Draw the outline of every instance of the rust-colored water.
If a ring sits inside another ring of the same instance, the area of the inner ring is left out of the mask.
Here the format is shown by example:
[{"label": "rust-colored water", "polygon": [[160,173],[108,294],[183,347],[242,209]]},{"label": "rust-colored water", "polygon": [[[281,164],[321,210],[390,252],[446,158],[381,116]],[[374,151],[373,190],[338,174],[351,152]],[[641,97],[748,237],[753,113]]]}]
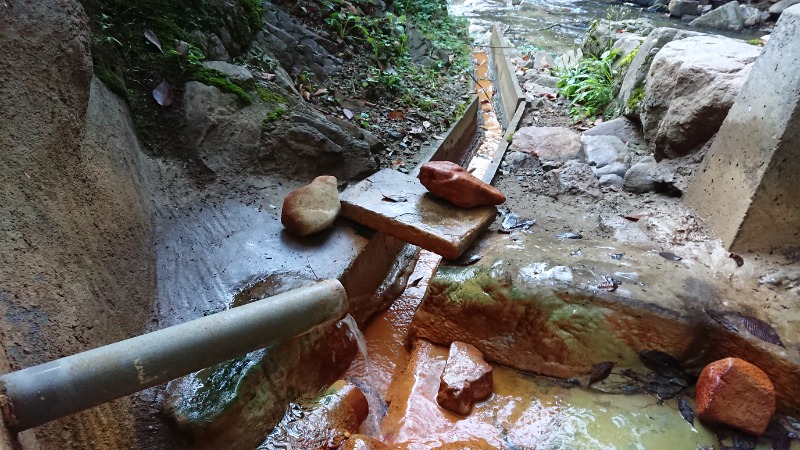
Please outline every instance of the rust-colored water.
[{"label": "rust-colored water", "polygon": [[503,136],[503,130],[494,109],[494,85],[490,78],[489,61],[486,51],[477,47],[473,52],[473,61],[475,65],[476,91],[481,104],[481,125],[484,133],[481,144],[467,167],[477,178],[482,178],[488,168],[489,164],[494,156]]}]

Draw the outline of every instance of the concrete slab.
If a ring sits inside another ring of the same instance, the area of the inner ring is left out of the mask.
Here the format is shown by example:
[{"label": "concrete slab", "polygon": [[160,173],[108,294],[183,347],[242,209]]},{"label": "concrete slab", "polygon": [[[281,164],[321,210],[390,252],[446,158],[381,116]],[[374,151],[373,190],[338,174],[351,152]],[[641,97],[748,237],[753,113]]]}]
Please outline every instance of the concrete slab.
[{"label": "concrete slab", "polygon": [[472,243],[478,235],[494,221],[497,211],[493,205],[468,209],[459,208],[428,193],[416,178],[388,169],[384,169],[341,193],[342,207],[342,216],[433,252],[450,259],[458,258]]},{"label": "concrete slab", "polygon": [[495,78],[495,89],[500,97],[500,107],[498,110],[500,118],[505,128],[507,128],[514,115],[519,104],[524,102],[525,98],[515,73],[514,67],[510,60],[508,53],[510,45],[503,36],[497,24],[493,24],[490,43],[491,53]]},{"label": "concrete slab", "polygon": [[800,193],[800,132],[800,73],[797,69],[800,57],[800,4],[784,11],[762,55],[755,61],[750,74],[728,114],[687,192],[686,200],[732,251],[743,251],[790,247],[800,245],[800,208],[796,205]]}]

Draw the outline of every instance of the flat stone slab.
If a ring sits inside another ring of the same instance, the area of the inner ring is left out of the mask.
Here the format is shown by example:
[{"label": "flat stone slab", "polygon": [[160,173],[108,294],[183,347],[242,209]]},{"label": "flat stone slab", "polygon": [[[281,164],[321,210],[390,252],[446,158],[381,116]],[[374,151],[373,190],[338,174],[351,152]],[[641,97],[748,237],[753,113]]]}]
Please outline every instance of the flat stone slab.
[{"label": "flat stone slab", "polygon": [[493,206],[484,206],[468,209],[460,208],[430,194],[419,181],[415,178],[390,169],[384,169],[344,191],[341,195],[342,209],[341,213],[344,217],[404,241],[411,243],[449,259],[456,259],[473,243],[477,236],[493,222],[498,210]]}]

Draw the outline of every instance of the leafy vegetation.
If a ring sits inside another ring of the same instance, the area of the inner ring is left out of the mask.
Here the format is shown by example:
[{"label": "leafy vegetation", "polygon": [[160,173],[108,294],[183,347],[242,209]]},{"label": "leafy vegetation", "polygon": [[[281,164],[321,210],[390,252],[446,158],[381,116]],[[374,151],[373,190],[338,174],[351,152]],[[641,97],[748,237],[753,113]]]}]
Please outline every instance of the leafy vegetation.
[{"label": "leafy vegetation", "polygon": [[562,69],[558,72],[559,81],[557,85],[562,95],[573,103],[570,108],[570,115],[576,120],[582,117],[594,117],[603,111],[613,98],[613,88],[614,78],[612,65],[617,56],[617,50],[607,50],[599,56],[590,55],[583,58],[575,66]]},{"label": "leafy vegetation", "polygon": [[642,87],[638,87],[633,91],[631,96],[627,102],[627,109],[630,111],[636,111],[640,103],[643,99],[645,95],[645,89]]}]

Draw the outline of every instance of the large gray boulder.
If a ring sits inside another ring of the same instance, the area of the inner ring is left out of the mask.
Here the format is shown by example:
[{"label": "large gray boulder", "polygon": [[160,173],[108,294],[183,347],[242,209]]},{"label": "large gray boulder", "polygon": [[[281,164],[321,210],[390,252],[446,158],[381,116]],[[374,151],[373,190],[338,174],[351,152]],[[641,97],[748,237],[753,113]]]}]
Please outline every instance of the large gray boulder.
[{"label": "large gray boulder", "polygon": [[723,30],[738,31],[744,27],[745,19],[739,6],[738,1],[734,0],[718,8],[712,10],[706,14],[690,22],[691,26],[703,27]]},{"label": "large gray boulder", "polygon": [[684,39],[688,37],[701,35],[701,33],[665,27],[661,27],[653,30],[639,47],[637,52],[627,69],[615,101],[620,110],[625,116],[638,120],[638,107],[644,93],[644,85],[646,77],[653,59],[663,46],[674,40]]},{"label": "large gray boulder", "polygon": [[752,64],[761,52],[760,48],[738,40],[717,36],[696,36],[671,42],[663,47],[654,58],[646,79],[645,93],[640,105],[640,118],[645,139],[652,149],[657,160],[685,155],[712,137],[718,130],[748,74]]},{"label": "large gray boulder", "polygon": [[769,7],[768,12],[772,14],[780,14],[786,9],[796,4],[800,3],[800,0],[781,0]]}]

